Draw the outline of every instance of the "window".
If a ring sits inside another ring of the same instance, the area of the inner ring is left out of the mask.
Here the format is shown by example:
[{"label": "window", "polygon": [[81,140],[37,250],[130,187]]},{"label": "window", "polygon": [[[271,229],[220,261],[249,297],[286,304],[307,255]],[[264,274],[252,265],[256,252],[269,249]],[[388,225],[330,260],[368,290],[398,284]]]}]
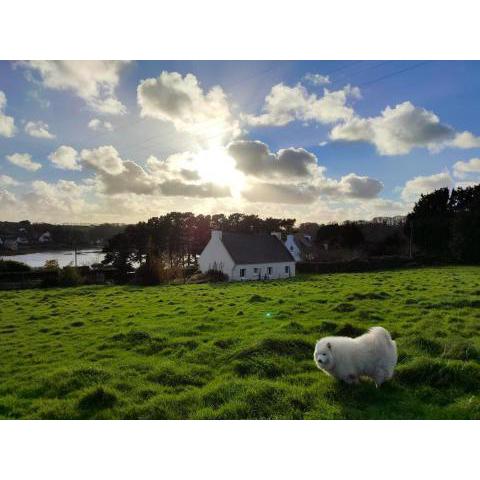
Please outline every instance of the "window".
[{"label": "window", "polygon": [[285,268],[285,272],[286,274],[290,274],[290,266],[286,265]]},{"label": "window", "polygon": [[257,274],[258,274],[259,269],[255,267],[254,269],[254,273]]},{"label": "window", "polygon": [[271,275],[272,273],[272,267],[267,267],[267,271],[268,275]]},{"label": "window", "polygon": [[241,268],[240,271],[240,278],[245,278],[246,274],[246,270],[245,268]]},{"label": "window", "polygon": [[290,251],[293,251],[294,250],[293,246],[294,245],[290,246]]}]

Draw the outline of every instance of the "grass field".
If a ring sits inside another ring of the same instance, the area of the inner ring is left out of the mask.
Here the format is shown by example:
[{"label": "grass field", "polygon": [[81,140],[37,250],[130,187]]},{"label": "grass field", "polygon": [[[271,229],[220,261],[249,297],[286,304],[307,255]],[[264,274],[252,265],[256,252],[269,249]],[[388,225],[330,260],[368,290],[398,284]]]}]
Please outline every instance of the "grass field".
[{"label": "grass field", "polygon": [[[0,418],[227,419],[403,419],[480,419],[480,267],[447,267],[371,273],[305,276],[286,281],[156,287],[104,286],[0,292]],[[394,379],[378,390],[368,380],[357,387],[341,384],[317,370],[312,359],[316,339],[329,334],[356,336],[375,324],[390,330],[398,345],[399,362]]]}]

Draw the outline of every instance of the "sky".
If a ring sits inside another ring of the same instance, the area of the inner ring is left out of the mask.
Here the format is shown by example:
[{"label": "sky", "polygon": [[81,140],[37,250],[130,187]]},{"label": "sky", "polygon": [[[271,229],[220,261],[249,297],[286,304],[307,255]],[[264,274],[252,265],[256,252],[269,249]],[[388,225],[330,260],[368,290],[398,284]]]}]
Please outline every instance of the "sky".
[{"label": "sky", "polygon": [[189,211],[202,214],[244,212],[320,223],[407,214],[420,194],[439,188],[471,185],[480,182],[480,127],[478,119],[480,100],[480,61],[368,61],[0,61],[0,220],[69,223],[136,222],[171,211]]}]

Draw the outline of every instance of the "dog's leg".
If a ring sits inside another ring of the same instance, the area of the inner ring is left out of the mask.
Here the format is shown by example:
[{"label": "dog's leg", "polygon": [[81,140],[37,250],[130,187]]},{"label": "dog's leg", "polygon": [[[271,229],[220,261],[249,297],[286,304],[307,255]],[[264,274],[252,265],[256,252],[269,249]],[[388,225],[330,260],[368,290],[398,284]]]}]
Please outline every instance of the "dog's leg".
[{"label": "dog's leg", "polygon": [[373,379],[375,383],[377,388],[379,388],[385,381],[388,377],[388,373],[383,369],[379,368],[375,372]]},{"label": "dog's leg", "polygon": [[344,381],[348,384],[357,384],[359,383],[359,379],[356,375],[352,374],[348,374],[344,379]]}]

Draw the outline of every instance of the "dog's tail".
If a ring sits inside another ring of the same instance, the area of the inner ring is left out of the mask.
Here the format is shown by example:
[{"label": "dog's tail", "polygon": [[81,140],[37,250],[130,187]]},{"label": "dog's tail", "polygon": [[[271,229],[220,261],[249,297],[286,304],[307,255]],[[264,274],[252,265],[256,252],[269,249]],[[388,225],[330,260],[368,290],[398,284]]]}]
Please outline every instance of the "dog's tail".
[{"label": "dog's tail", "polygon": [[390,351],[392,356],[397,357],[397,349],[396,342],[392,340],[390,333],[384,328],[379,326],[376,326],[369,329],[369,333],[373,335],[375,339],[375,343],[380,344],[386,345],[388,350]]},{"label": "dog's tail", "polygon": [[386,342],[391,342],[393,341],[390,334],[385,328],[378,326],[374,326],[369,329],[369,333],[373,334],[374,335],[378,338],[383,338],[388,341]]}]

